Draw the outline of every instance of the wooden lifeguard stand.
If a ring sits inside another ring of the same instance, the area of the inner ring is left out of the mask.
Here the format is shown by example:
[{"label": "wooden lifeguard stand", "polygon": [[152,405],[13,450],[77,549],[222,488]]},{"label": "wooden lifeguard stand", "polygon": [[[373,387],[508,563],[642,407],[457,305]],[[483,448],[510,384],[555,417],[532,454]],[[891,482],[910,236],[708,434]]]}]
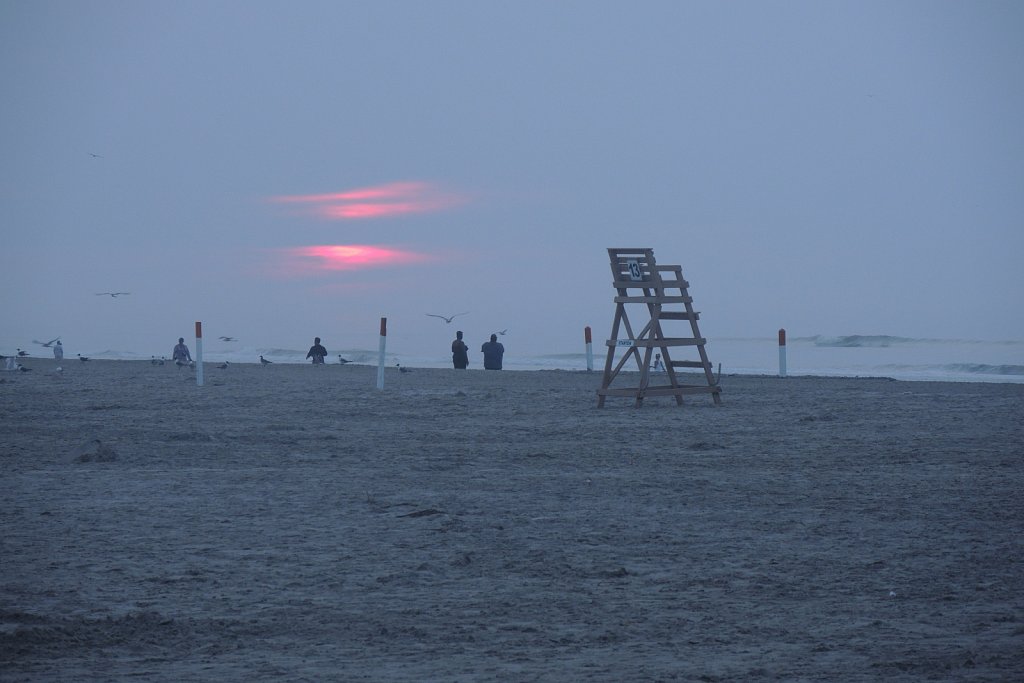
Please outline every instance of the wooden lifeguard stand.
[{"label": "wooden lifeguard stand", "polygon": [[[699,313],[694,311],[688,291],[689,283],[683,279],[681,265],[656,265],[652,248],[608,248],[615,295],[616,310],[610,338],[606,343],[608,350],[601,387],[598,391],[598,407],[603,407],[607,396],[626,396],[635,398],[636,406],[641,407],[644,398],[654,396],[674,396],[678,405],[682,405],[684,394],[711,394],[716,405],[721,405],[720,386],[712,371],[705,347],[706,341],[700,334],[698,326]],[[611,388],[612,383],[630,358],[635,359],[639,373],[639,386],[626,388]],[[677,371],[682,367],[702,370],[707,385],[681,384]],[[635,311],[640,306],[645,308],[646,324],[635,333],[627,313],[627,304]],[[687,333],[676,336],[666,336],[662,326],[663,321],[681,321],[689,324]],[[695,347],[700,360],[673,360],[669,350],[680,347]],[[665,372],[652,371],[652,357],[656,349],[660,350]],[[654,378],[666,378],[667,384],[650,385]],[[616,364],[615,357],[618,350],[625,351]]]}]

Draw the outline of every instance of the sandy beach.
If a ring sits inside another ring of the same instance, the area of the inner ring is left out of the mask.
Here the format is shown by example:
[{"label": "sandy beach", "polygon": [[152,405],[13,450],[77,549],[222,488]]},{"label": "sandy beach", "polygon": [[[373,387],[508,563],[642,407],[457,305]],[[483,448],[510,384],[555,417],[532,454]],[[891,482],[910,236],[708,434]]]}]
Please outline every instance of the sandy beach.
[{"label": "sandy beach", "polygon": [[680,408],[670,399],[649,399],[640,410],[623,398],[596,408],[600,373],[559,371],[499,372],[388,368],[384,391],[375,389],[376,368],[365,366],[207,365],[202,388],[189,370],[125,361],[67,362],[59,375],[52,360],[34,359],[31,372],[0,372],[2,485],[0,489],[0,680],[7,681],[925,681],[1024,681],[1024,384],[900,382],[886,379],[723,376],[723,406],[697,395]]}]

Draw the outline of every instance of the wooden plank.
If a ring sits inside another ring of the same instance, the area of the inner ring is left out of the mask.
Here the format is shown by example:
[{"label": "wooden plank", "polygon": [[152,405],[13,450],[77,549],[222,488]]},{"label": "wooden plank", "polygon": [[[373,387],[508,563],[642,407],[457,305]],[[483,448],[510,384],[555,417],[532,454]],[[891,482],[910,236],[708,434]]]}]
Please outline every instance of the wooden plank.
[{"label": "wooden plank", "polygon": [[670,365],[675,368],[696,368],[703,369],[706,367],[702,361],[692,361],[686,360],[684,361],[671,361]]},{"label": "wooden plank", "polygon": [[627,289],[631,288],[636,289],[651,289],[655,287],[655,282],[646,272],[644,275],[644,279],[638,281],[629,279],[617,279],[613,281],[613,287],[617,289]]},{"label": "wooden plank", "polygon": [[681,304],[692,303],[692,298],[688,296],[621,296],[614,297],[614,303],[665,304],[673,304],[671,303]]},{"label": "wooden plank", "polygon": [[699,312],[695,311],[692,314],[687,312],[663,311],[657,316],[662,320],[699,320]]},{"label": "wooden plank", "polygon": [[[653,348],[679,346],[699,346],[707,343],[706,339],[702,338],[686,338],[667,337],[658,339],[605,340],[606,347],[617,347],[626,349],[633,348]],[[625,342],[630,340],[633,344],[619,344],[620,341]]]}]

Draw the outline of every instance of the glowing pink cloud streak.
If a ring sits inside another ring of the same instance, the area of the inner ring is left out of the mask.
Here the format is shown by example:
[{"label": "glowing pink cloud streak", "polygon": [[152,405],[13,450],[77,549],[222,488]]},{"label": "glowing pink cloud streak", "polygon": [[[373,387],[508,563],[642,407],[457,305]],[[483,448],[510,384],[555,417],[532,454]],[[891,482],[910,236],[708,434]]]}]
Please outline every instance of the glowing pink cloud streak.
[{"label": "glowing pink cloud streak", "polygon": [[396,182],[377,186],[357,189],[335,193],[283,196],[271,198],[273,202],[311,205],[313,212],[325,218],[337,220],[349,220],[375,218],[398,215],[434,212],[454,207],[466,203],[466,198],[440,189],[435,185],[424,182]]},{"label": "glowing pink cloud streak", "polygon": [[283,250],[292,270],[304,272],[313,271],[339,271],[369,269],[389,266],[415,264],[433,260],[429,255],[393,248],[368,245],[321,245],[315,246],[291,248]]}]

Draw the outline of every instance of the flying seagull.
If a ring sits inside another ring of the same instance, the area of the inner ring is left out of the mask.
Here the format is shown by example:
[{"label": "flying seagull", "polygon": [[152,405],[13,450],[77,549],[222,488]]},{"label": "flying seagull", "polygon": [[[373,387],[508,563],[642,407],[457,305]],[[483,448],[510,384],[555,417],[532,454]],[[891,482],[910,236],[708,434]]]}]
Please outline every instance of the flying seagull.
[{"label": "flying seagull", "polygon": [[58,337],[46,342],[42,342],[38,340],[33,340],[33,342],[47,348],[49,348],[56,342],[61,339]]},{"label": "flying seagull", "polygon": [[458,313],[451,316],[447,316],[434,314],[425,314],[430,317],[435,317],[443,319],[447,324],[451,323],[455,317],[468,314],[470,312],[461,312],[463,313]]},{"label": "flying seagull", "polygon": [[237,341],[237,338],[228,336],[221,336],[218,338],[222,341],[227,342],[232,342]]},{"label": "flying seagull", "polygon": [[497,333],[500,335],[506,335],[508,331],[508,328],[501,330]]},{"label": "flying seagull", "polygon": [[120,295],[129,295],[129,292],[104,292],[102,293],[96,293],[97,296],[110,295],[113,299]]},{"label": "flying seagull", "polygon": [[103,158],[102,155],[97,154],[95,153],[89,152],[90,156],[94,158]]}]

